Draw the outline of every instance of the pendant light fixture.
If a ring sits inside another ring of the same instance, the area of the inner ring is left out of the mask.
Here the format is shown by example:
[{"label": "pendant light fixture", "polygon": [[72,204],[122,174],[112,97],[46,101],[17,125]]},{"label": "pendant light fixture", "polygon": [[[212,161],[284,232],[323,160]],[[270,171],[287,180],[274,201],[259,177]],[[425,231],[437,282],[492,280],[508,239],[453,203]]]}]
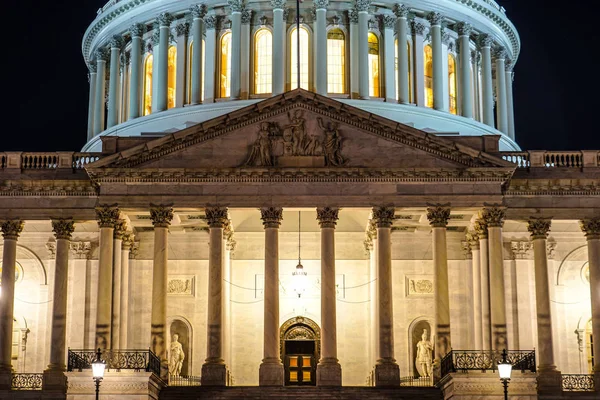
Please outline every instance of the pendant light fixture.
[{"label": "pendant light fixture", "polygon": [[301,262],[301,213],[302,212],[298,211],[298,263],[295,270],[292,274],[294,278],[294,290],[300,299],[302,294],[306,288],[307,272],[305,271]]}]

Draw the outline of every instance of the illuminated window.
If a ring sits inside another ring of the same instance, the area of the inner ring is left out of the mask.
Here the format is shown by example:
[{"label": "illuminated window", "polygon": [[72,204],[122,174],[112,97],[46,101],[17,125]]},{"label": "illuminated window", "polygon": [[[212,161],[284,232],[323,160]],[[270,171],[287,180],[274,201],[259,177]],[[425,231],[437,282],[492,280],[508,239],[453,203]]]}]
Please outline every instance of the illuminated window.
[{"label": "illuminated window", "polygon": [[[308,31],[305,27],[301,26],[299,35],[300,41],[300,87],[304,89],[308,90],[309,72],[309,35]],[[297,28],[293,28],[290,37],[290,43],[291,61],[290,66],[291,80],[291,90],[296,89],[298,85],[297,62],[297,53],[298,49],[297,44]]]},{"label": "illuminated window", "polygon": [[143,95],[144,93],[143,102],[143,115],[149,115],[152,110],[152,84],[153,62],[153,55],[149,54],[147,57],[144,64],[144,84]]},{"label": "illuminated window", "polygon": [[231,67],[231,32],[227,32],[222,36],[221,41],[221,50],[220,73],[220,97],[230,97]]},{"label": "illuminated window", "polygon": [[176,81],[176,65],[177,51],[175,46],[170,46],[168,50],[168,80],[167,91],[168,95],[167,102],[167,108],[171,108],[175,107]]},{"label": "illuminated window", "polygon": [[457,93],[456,70],[456,63],[455,59],[453,55],[449,54],[448,57],[448,76],[449,98],[449,111],[453,114],[457,115]]},{"label": "illuminated window", "polygon": [[345,35],[341,29],[336,28],[330,30],[327,35],[327,73],[328,93],[345,93]]},{"label": "illuminated window", "polygon": [[432,69],[432,49],[430,45],[426,45],[424,49],[424,66],[425,100],[425,106],[428,107],[433,108],[433,85],[432,78],[433,74]]},{"label": "illuminated window", "polygon": [[379,45],[377,36],[373,33],[369,31],[368,38],[368,53],[369,75],[369,96],[376,97],[380,97],[380,74],[379,51]]},{"label": "illuminated window", "polygon": [[258,29],[255,35],[254,74],[254,90],[256,94],[267,93],[272,93],[272,33],[267,29]]},{"label": "illuminated window", "polygon": [[[193,41],[191,41],[189,47],[188,67],[187,92],[187,103],[191,105],[192,89],[192,71],[193,49]],[[205,59],[205,41],[203,38],[202,43],[202,52],[201,67],[202,73],[201,88],[201,100],[204,101],[204,89],[205,75],[204,77],[205,65],[204,61]]]}]

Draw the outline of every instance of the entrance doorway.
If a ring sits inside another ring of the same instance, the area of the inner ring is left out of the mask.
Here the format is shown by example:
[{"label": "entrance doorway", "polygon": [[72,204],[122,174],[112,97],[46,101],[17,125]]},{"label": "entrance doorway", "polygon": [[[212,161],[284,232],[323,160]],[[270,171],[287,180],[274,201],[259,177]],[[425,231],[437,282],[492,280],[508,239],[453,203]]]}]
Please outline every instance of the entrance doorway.
[{"label": "entrance doorway", "polygon": [[280,329],[280,341],[281,358],[284,364],[285,385],[307,386],[316,385],[316,366],[320,356],[320,330],[317,324],[313,321],[307,318],[301,317],[295,317],[285,322]]}]

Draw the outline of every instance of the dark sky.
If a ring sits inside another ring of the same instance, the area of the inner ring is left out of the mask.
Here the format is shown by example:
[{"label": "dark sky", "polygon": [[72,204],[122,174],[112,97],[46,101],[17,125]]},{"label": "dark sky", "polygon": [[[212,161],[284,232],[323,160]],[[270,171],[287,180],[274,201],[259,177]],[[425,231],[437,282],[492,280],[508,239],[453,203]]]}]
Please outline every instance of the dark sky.
[{"label": "dark sky", "polygon": [[[596,118],[600,112],[600,101],[597,93],[600,88],[600,75],[592,61],[596,56],[600,32],[594,22],[600,10],[600,2],[593,0],[570,0],[567,7],[561,2],[522,0],[499,0],[520,34],[522,45],[520,57],[515,67],[514,96],[517,141],[524,150],[542,149],[559,150],[600,149],[600,136]],[[81,54],[81,39],[89,23],[94,19],[97,9],[107,2],[103,0],[69,0],[57,1],[9,0],[4,5],[5,15],[9,17],[17,30],[11,34],[4,55],[9,72],[4,81],[8,85],[4,100],[5,121],[10,121],[0,135],[2,143],[0,151],[78,151],[84,145],[86,138],[88,95],[87,69]]]}]

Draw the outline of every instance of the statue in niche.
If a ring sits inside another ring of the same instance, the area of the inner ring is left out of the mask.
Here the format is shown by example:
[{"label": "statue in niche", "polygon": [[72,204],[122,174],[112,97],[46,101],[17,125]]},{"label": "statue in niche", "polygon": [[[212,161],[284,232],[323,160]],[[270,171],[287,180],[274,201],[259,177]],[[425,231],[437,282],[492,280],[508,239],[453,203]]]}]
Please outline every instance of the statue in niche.
[{"label": "statue in niche", "polygon": [[423,329],[421,339],[417,344],[416,361],[420,367],[419,370],[421,377],[430,377],[432,374],[432,356],[433,346],[431,342],[428,338],[428,333],[427,329]]},{"label": "statue in niche", "polygon": [[323,150],[325,157],[325,163],[329,166],[339,166],[344,164],[345,162],[344,158],[340,155],[341,145],[341,140],[338,128],[339,123],[330,121],[325,125],[320,117],[317,118],[319,126],[324,132]]},{"label": "statue in niche", "polygon": [[269,122],[262,122],[260,125],[260,129],[258,133],[258,137],[253,146],[250,154],[245,164],[249,166],[273,166],[271,135],[271,127]]},{"label": "statue in niche", "polygon": [[183,364],[183,360],[185,359],[185,355],[181,344],[178,340],[180,335],[174,332],[170,346],[169,361],[169,374],[172,376],[180,376],[181,371]]}]

